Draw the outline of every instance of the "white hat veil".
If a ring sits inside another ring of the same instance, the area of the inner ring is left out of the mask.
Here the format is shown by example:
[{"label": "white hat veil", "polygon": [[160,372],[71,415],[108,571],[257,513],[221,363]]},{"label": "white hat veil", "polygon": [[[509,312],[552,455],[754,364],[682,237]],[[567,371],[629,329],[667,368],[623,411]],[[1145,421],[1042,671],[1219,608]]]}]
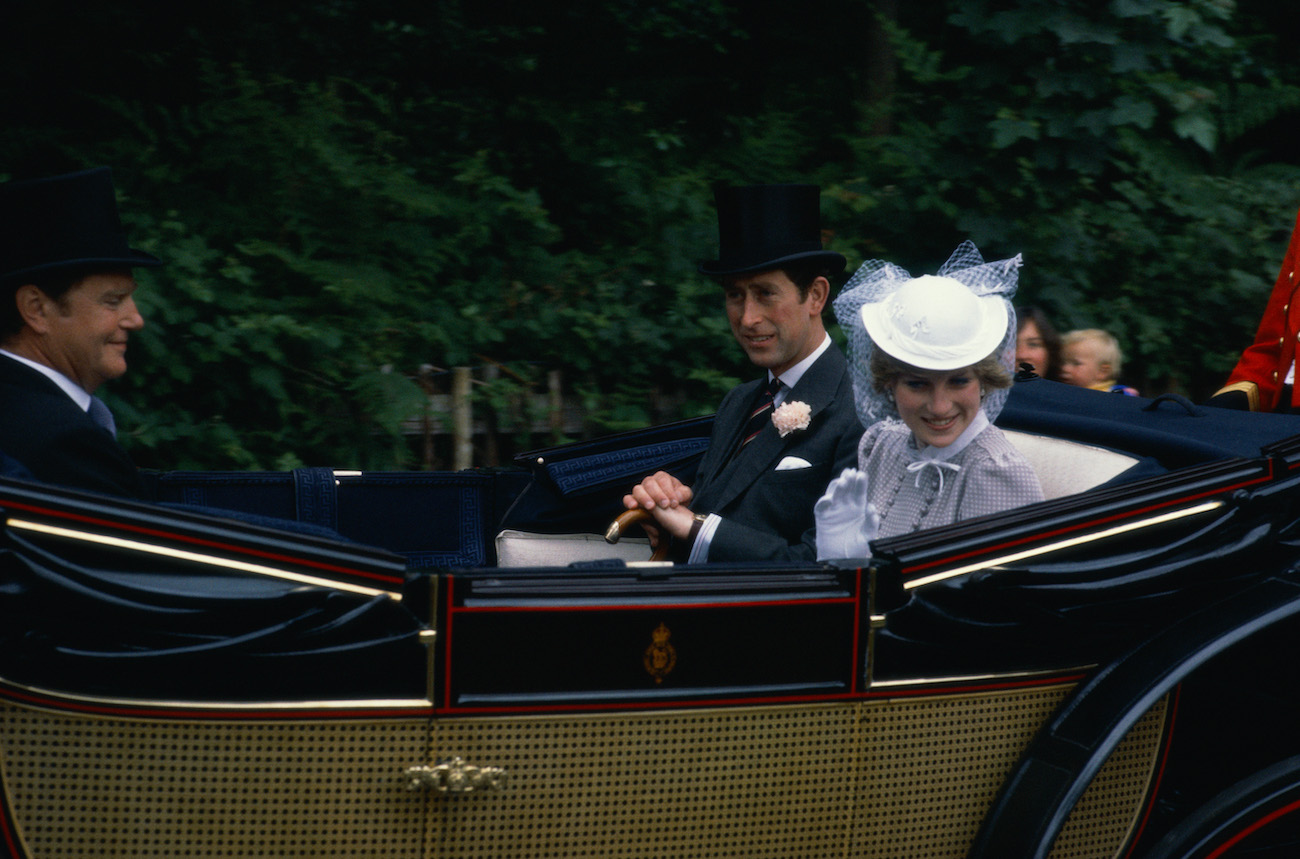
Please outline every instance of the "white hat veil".
[{"label": "white hat veil", "polygon": [[[866,329],[861,311],[864,305],[880,302],[914,278],[906,270],[882,260],[868,260],[856,271],[833,302],[834,313],[848,340],[848,356],[859,418],[864,427],[888,417],[899,417],[892,400],[874,391],[870,366],[875,344]],[[996,296],[1005,302],[1008,322],[1006,331],[996,351],[1003,366],[1010,372],[1014,371],[1016,328],[1015,315],[1011,300],[1015,293],[1022,260],[1020,254],[1008,259],[986,262],[972,242],[963,241],[935,275],[951,278],[966,286],[977,296]],[[1005,403],[1009,391],[1005,388],[987,392],[982,406],[990,421],[996,418]]]}]

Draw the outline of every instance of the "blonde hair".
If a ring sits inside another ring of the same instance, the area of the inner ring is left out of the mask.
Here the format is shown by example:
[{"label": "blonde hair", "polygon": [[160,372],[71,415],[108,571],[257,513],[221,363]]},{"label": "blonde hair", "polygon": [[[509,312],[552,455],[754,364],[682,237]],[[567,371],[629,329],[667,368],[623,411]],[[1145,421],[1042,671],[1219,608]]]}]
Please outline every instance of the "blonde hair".
[{"label": "blonde hair", "polygon": [[1081,342],[1092,341],[1098,345],[1098,363],[1109,365],[1111,378],[1118,378],[1122,368],[1122,353],[1117,339],[1109,332],[1099,329],[1081,329],[1068,332],[1062,337],[1062,349]]}]

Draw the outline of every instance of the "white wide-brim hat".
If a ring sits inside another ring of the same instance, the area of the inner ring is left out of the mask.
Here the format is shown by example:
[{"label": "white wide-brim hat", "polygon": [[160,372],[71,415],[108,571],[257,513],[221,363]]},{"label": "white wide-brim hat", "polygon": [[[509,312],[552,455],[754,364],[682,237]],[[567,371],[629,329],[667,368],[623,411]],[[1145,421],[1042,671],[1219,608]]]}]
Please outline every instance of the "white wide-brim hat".
[{"label": "white wide-brim hat", "polygon": [[876,347],[898,360],[919,369],[952,370],[971,366],[987,357],[1001,344],[1008,329],[1007,302],[997,295],[978,296],[962,283],[947,276],[924,275],[910,280],[880,301],[863,305],[860,311],[865,328]]}]

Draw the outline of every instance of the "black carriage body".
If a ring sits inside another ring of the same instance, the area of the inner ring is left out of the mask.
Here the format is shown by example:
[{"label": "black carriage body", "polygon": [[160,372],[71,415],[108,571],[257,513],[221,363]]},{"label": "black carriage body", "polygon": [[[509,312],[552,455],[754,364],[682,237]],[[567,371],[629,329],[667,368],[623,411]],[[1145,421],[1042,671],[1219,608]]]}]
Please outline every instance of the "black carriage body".
[{"label": "black carriage body", "polygon": [[832,856],[1287,856],[1300,814],[1300,761],[1292,655],[1299,641],[1300,421],[1098,395],[1031,381],[1018,384],[1001,422],[1007,429],[1126,452],[1134,464],[1100,487],[985,518],[875,543],[869,563],[670,566],[599,559],[562,566],[498,566],[497,531],[568,532],[601,528],[634,475],[662,467],[688,474],[709,430],[703,420],[527,455],[527,470],[428,475],[236,474],[153,475],[160,504],[129,503],[17,481],[0,481],[0,856]]}]

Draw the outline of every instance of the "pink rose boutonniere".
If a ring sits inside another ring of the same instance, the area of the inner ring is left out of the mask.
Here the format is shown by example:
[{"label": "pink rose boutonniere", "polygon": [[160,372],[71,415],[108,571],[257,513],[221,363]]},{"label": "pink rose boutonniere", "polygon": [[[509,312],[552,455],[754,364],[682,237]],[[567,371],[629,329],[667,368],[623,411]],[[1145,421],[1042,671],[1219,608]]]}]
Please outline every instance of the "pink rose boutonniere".
[{"label": "pink rose boutonniere", "polygon": [[811,410],[808,404],[798,401],[787,401],[773,411],[772,420],[782,438],[795,431],[807,429],[810,422]]}]

